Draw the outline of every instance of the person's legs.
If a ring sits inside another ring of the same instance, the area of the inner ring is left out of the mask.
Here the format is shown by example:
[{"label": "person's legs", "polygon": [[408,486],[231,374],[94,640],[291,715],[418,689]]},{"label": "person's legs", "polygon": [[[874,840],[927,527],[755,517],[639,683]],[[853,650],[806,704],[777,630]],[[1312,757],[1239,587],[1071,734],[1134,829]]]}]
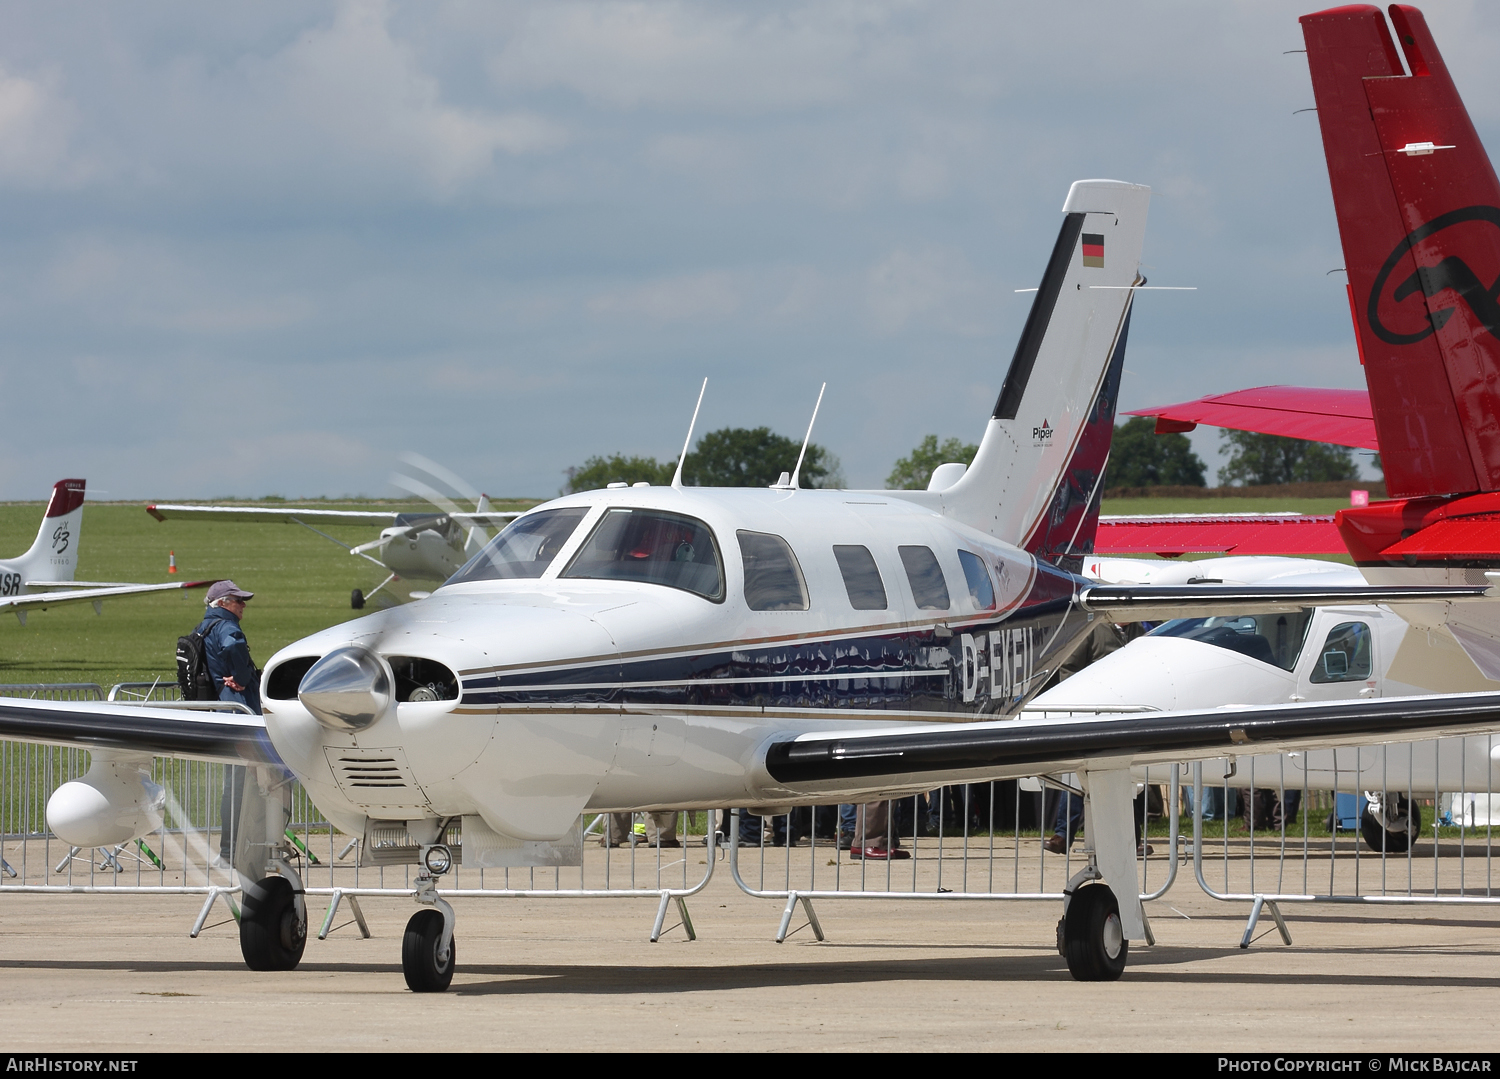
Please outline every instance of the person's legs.
[{"label": "person's legs", "polygon": [[223,862],[232,863],[239,824],[243,793],[246,781],[246,768],[242,766],[226,766],[224,770],[224,784],[221,800],[221,821],[220,854]]},{"label": "person's legs", "polygon": [[659,845],[663,847],[679,847],[680,843],[677,834],[678,811],[660,811],[647,814],[646,830],[647,842],[652,845]]},{"label": "person's legs", "polygon": [[633,815],[627,812],[610,814],[606,817],[604,834],[599,841],[601,846],[621,846],[628,845],[631,841],[632,821]]}]

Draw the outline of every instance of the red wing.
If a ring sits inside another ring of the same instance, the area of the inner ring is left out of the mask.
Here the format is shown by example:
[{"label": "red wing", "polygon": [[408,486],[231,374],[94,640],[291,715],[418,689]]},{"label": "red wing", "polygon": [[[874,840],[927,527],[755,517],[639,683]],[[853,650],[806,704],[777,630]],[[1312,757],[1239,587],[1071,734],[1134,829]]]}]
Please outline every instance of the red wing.
[{"label": "red wing", "polygon": [[1184,553],[1206,553],[1242,555],[1294,555],[1347,554],[1331,515],[1308,516],[1291,514],[1226,514],[1222,515],[1177,515],[1101,518],[1094,553],[1101,555],[1156,554],[1171,558]]},{"label": "red wing", "polygon": [[1365,390],[1308,388],[1285,386],[1269,386],[1209,396],[1193,401],[1132,411],[1126,415],[1157,417],[1157,433],[1191,430],[1200,423],[1215,426],[1373,450],[1379,449],[1369,395]]}]

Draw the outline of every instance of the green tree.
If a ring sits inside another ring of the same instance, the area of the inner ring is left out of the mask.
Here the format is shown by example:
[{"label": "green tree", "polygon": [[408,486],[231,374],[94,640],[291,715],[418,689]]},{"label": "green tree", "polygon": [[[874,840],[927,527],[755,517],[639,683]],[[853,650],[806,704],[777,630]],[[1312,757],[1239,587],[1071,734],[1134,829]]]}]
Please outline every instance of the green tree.
[{"label": "green tree", "polygon": [[1188,437],[1179,433],[1157,435],[1154,431],[1156,421],[1151,417],[1133,417],[1115,427],[1105,482],[1105,488],[1158,486],[1206,486],[1204,462],[1193,452]]},{"label": "green tree", "polygon": [[[703,435],[687,457],[683,479],[685,484],[697,486],[769,486],[795,466],[802,443],[773,433],[768,427],[751,429],[727,428]],[[605,488],[611,482],[670,484],[676,469],[676,461],[658,462],[654,458],[616,454],[606,457],[595,456],[567,470],[568,480],[563,493]],[[801,487],[843,486],[838,459],[819,444],[809,444],[802,466]]]},{"label": "green tree", "polygon": [[[700,486],[744,487],[768,486],[776,482],[782,472],[790,473],[796,464],[802,442],[775,434],[767,426],[752,429],[727,428],[705,434],[690,453],[684,467],[684,483]],[[809,444],[802,466],[800,487],[817,488],[835,471],[836,463],[826,449],[816,444]]]},{"label": "green tree", "polygon": [[1228,463],[1218,471],[1220,485],[1269,485],[1354,479],[1359,475],[1351,448],[1253,432],[1221,429],[1221,444],[1234,450]]},{"label": "green tree", "polygon": [[653,458],[615,454],[608,457],[595,456],[587,459],[582,466],[571,467],[567,470],[568,480],[563,493],[570,493],[603,488],[612,482],[633,483],[643,481],[654,484],[670,484],[675,468],[675,462],[659,463]]},{"label": "green tree", "polygon": [[957,463],[970,464],[977,452],[977,444],[961,442],[958,438],[951,437],[939,443],[937,436],[928,434],[908,457],[899,458],[886,481],[887,489],[908,490],[921,490],[926,488],[934,470],[942,463]]}]

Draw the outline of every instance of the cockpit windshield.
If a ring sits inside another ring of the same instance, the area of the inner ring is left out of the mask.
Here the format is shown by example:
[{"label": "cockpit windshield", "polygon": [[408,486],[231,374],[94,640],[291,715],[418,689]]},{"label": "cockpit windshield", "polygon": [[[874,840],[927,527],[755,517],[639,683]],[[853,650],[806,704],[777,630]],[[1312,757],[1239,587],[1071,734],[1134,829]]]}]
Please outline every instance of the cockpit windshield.
[{"label": "cockpit windshield", "polygon": [[1312,609],[1304,608],[1300,612],[1226,617],[1189,618],[1171,620],[1152,631],[1151,636],[1170,636],[1199,641],[1236,652],[1287,671],[1294,669],[1311,621]]},{"label": "cockpit windshield", "polygon": [[538,578],[544,573],[587,513],[586,507],[549,510],[527,514],[512,521],[498,536],[448,580],[447,585],[475,581]]},{"label": "cockpit windshield", "polygon": [[722,564],[715,539],[705,523],[684,515],[645,509],[612,508],[607,511],[587,541],[561,576],[565,578],[603,579],[647,582],[686,590],[718,603],[724,599],[725,591]]}]

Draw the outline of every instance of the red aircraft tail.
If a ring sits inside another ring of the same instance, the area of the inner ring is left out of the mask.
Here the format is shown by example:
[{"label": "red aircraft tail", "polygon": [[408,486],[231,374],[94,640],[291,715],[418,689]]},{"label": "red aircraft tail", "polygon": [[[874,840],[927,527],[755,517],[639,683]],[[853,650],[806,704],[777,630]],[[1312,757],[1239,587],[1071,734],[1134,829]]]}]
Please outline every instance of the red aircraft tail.
[{"label": "red aircraft tail", "polygon": [[1420,11],[1404,4],[1389,8],[1399,41],[1393,41],[1382,12],[1374,6],[1350,5],[1301,17],[1366,374],[1388,489],[1394,498],[1500,491],[1500,219],[1500,184]]}]

